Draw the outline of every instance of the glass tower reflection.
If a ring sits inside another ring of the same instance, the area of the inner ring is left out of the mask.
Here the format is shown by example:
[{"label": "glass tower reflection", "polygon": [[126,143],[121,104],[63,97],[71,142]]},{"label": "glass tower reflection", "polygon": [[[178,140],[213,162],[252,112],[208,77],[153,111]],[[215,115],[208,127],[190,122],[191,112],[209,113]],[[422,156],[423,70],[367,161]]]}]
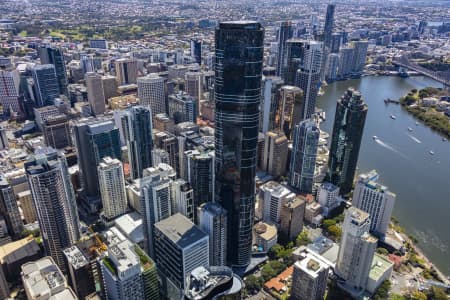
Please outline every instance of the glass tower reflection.
[{"label": "glass tower reflection", "polygon": [[216,105],[215,116],[216,121],[215,142],[216,158],[215,162],[216,182],[216,199],[228,212],[228,240],[227,261],[230,266],[243,267],[249,264],[251,255],[252,237],[252,228],[254,215],[255,189],[255,177],[260,97],[262,69],[264,28],[257,22],[251,21],[221,22],[215,31],[215,101]]}]

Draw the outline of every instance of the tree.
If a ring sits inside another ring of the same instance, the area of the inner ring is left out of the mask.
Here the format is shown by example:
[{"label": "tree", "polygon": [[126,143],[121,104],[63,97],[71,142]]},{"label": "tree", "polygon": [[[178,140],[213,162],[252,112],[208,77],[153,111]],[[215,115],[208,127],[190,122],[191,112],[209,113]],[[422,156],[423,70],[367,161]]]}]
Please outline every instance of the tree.
[{"label": "tree", "polygon": [[448,298],[445,292],[441,289],[433,286],[434,287],[431,287],[427,294],[427,298],[431,300],[448,300]]},{"label": "tree", "polygon": [[373,299],[376,300],[383,300],[388,298],[389,292],[391,287],[391,283],[389,280],[385,280],[378,288],[375,292],[373,296]]},{"label": "tree", "polygon": [[327,229],[332,226],[336,225],[336,221],[332,219],[327,219],[323,221],[323,225],[325,229]]},{"label": "tree", "polygon": [[389,251],[387,249],[383,248],[379,247],[381,248],[377,248],[377,253],[385,256],[389,255]]},{"label": "tree", "polygon": [[337,240],[339,240],[341,238],[342,234],[342,229],[336,225],[333,225],[328,228],[328,230],[329,234],[335,238]]},{"label": "tree", "polygon": [[423,293],[419,291],[415,291],[413,292],[409,295],[409,299],[414,300],[427,300],[427,298],[426,294]]},{"label": "tree", "polygon": [[307,245],[312,242],[311,241],[308,237],[306,230],[304,230],[297,236],[296,241],[296,245],[299,246],[303,246]]},{"label": "tree", "polygon": [[255,276],[256,275],[250,275],[243,281],[245,281],[245,285],[247,290],[252,291],[257,291],[261,289],[262,283],[261,285],[261,280],[260,278]]},{"label": "tree", "polygon": [[405,296],[397,294],[392,294],[389,298],[389,300],[407,300],[407,298]]}]

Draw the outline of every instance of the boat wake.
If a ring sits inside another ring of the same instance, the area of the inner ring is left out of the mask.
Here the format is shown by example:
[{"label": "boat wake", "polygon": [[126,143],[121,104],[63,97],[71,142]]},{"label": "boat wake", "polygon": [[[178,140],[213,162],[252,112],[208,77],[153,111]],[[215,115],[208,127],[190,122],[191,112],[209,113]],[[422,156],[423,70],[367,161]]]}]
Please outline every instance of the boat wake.
[{"label": "boat wake", "polygon": [[397,154],[406,159],[410,159],[408,157],[390,145],[382,141],[378,138],[374,140],[376,141],[375,142],[381,146]]},{"label": "boat wake", "polygon": [[412,135],[408,134],[408,135],[411,139],[417,143],[420,143],[418,144],[422,143],[420,140]]}]

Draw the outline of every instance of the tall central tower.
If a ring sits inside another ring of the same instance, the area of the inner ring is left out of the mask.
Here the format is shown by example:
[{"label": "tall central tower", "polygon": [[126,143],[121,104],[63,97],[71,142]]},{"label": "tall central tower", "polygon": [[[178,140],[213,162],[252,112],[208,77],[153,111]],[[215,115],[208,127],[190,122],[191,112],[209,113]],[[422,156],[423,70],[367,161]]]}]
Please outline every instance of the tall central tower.
[{"label": "tall central tower", "polygon": [[252,233],[255,193],[255,179],[257,144],[261,87],[264,29],[260,23],[252,21],[221,22],[215,32],[215,102],[216,106],[215,117],[216,122],[215,141],[216,158],[215,162],[216,184],[216,199],[228,212],[228,224],[227,261],[229,265],[243,267],[249,264],[251,255]]}]

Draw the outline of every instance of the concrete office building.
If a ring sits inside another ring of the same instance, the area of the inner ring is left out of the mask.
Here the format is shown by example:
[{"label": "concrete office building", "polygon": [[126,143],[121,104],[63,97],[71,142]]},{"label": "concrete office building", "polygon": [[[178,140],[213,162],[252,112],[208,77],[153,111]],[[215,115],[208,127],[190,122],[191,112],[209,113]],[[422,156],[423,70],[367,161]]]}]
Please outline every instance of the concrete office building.
[{"label": "concrete office building", "polygon": [[278,102],[275,114],[275,130],[281,131],[285,133],[286,137],[290,139],[292,138],[292,133],[295,125],[301,121],[302,106],[304,95],[303,91],[299,88],[294,86],[289,86],[285,85],[280,88]]},{"label": "concrete office building", "polygon": [[201,99],[202,101],[203,95],[203,73],[201,72],[187,72],[185,75],[185,92],[192,97],[194,97],[196,101],[197,115],[199,114],[200,104]]},{"label": "concrete office building", "polygon": [[262,163],[262,169],[269,174],[276,178],[280,177],[286,173],[287,160],[288,154],[288,142],[289,142],[284,133],[280,132],[268,131],[265,136],[264,149],[264,155]]},{"label": "concrete office building", "polygon": [[367,285],[372,262],[377,245],[377,239],[369,234],[370,226],[370,218],[369,214],[355,207],[351,207],[346,211],[343,226],[343,235],[341,240],[335,272],[343,281],[342,287],[355,296],[363,293]]},{"label": "concrete office building", "polygon": [[22,232],[24,228],[16,198],[16,195],[11,184],[3,173],[0,177],[0,214],[4,216],[8,230],[12,237],[20,237]]},{"label": "concrete office building", "polygon": [[327,216],[331,211],[339,206],[341,202],[342,198],[339,197],[339,187],[336,186],[331,183],[327,182],[323,182],[317,191],[317,195],[316,199],[318,203],[322,206],[322,212],[324,216]]},{"label": "concrete office building", "polygon": [[61,270],[65,270],[65,265],[62,250],[71,245],[80,238],[79,221],[75,195],[68,171],[67,163],[65,157],[50,148],[47,153],[40,154],[36,154],[28,161],[24,165],[27,175],[39,224],[40,231],[43,238],[43,243],[46,254],[51,256]]},{"label": "concrete office building", "polygon": [[138,65],[137,60],[133,59],[126,58],[116,59],[115,64],[116,79],[117,81],[119,86],[123,85],[136,84],[137,80],[138,72]]},{"label": "concrete office building", "polygon": [[201,266],[209,268],[209,238],[207,234],[200,229],[183,215],[177,213],[155,224],[154,228],[155,238],[155,261],[158,267],[163,286],[162,287],[163,293],[170,299],[181,299],[184,291],[186,278],[194,269]]},{"label": "concrete office building", "polygon": [[47,118],[43,123],[43,129],[44,141],[46,145],[55,149],[62,149],[68,146],[72,146],[72,141],[70,131],[70,125],[67,116],[63,114],[56,115],[52,115]]},{"label": "concrete office building", "polygon": [[282,205],[286,203],[291,199],[295,198],[295,194],[291,192],[285,187],[278,183],[274,181],[269,181],[260,187],[259,194],[260,203],[259,204],[261,211],[262,220],[267,223],[280,224],[281,220],[280,212]]},{"label": "concrete office building", "polygon": [[138,97],[140,101],[140,105],[149,106],[151,110],[153,119],[157,114],[165,113],[167,112],[166,103],[165,79],[154,73],[152,73],[144,77],[140,77],[137,79],[138,91]]},{"label": "concrete office building", "polygon": [[260,123],[260,131],[264,134],[269,131],[275,129],[275,119],[278,102],[280,95],[280,88],[284,85],[284,81],[279,77],[263,77],[262,84],[261,108]]},{"label": "concrete office building", "polygon": [[4,70],[0,70],[0,103],[3,109],[3,115],[8,116],[10,111],[17,113],[21,112],[19,103],[20,93],[20,73],[16,70],[10,70],[12,71]]},{"label": "concrete office building", "polygon": [[197,106],[197,102],[195,98],[186,94],[178,93],[180,94],[170,95],[168,99],[168,113],[170,118],[173,119],[175,124],[185,122],[189,122],[196,123],[197,121],[198,110]]},{"label": "concrete office building", "polygon": [[89,42],[89,46],[90,48],[99,49],[108,49],[108,43],[106,39],[90,39]]},{"label": "concrete office building", "polygon": [[91,271],[91,263],[88,259],[77,246],[72,246],[63,250],[63,252],[67,265],[67,271],[70,285],[71,285],[74,291],[80,299],[83,299],[96,291],[94,277]]},{"label": "concrete office building", "polygon": [[303,228],[303,221],[305,213],[306,203],[305,199],[301,196],[295,196],[297,197],[287,199],[287,202],[283,203],[280,210],[280,217],[279,236],[279,240],[286,243],[290,241],[294,241],[298,235],[302,232]]},{"label": "concrete office building", "polygon": [[22,280],[25,292],[27,296],[28,300],[54,299],[77,300],[78,298],[73,291],[68,285],[64,276],[60,269],[51,257],[45,257],[36,261],[26,263],[21,267],[22,271]]},{"label": "concrete office building", "polygon": [[370,216],[370,231],[377,236],[384,237],[388,229],[396,198],[396,195],[389,191],[387,187],[382,185],[378,182],[379,178],[379,175],[374,169],[368,173],[361,174],[358,179],[353,193],[352,204],[355,207],[367,212]]},{"label": "concrete office building", "polygon": [[175,180],[171,183],[171,197],[172,213],[180,213],[186,217],[191,221],[194,222],[195,209],[194,204],[194,193],[192,188],[190,184],[183,179],[180,178]]},{"label": "concrete office building", "polygon": [[208,234],[209,238],[209,255],[210,265],[215,266],[222,266],[226,265],[227,235],[226,231],[227,229],[227,212],[218,203],[212,202],[207,202],[197,208],[198,222],[197,223],[201,230]]},{"label": "concrete office building", "polygon": [[326,291],[329,269],[328,265],[312,256],[311,254],[307,253],[305,257],[295,263],[292,279],[292,284],[291,299],[294,300],[323,300]]},{"label": "concrete office building", "polygon": [[18,192],[17,195],[17,200],[20,205],[24,219],[24,223],[26,224],[30,224],[36,222],[37,220],[36,214],[36,210],[33,203],[31,192],[30,190],[25,190],[27,191]]},{"label": "concrete office building", "polygon": [[125,181],[122,163],[117,159],[113,159],[110,157],[104,157],[97,167],[98,173],[100,191],[103,207],[103,214],[106,219],[110,220],[127,212],[127,199],[125,189]]},{"label": "concrete office building", "polygon": [[154,262],[136,245],[125,239],[108,247],[108,256],[104,258],[101,263],[101,268],[104,281],[106,297],[112,300],[120,300],[124,299],[135,300],[145,299],[148,300],[159,299],[157,272]]},{"label": "concrete office building", "polygon": [[102,76],[97,73],[89,72],[85,74],[85,79],[87,90],[88,95],[88,99],[91,109],[92,113],[96,116],[100,115],[104,113],[106,109],[105,104],[106,101],[103,89],[102,80]]}]

